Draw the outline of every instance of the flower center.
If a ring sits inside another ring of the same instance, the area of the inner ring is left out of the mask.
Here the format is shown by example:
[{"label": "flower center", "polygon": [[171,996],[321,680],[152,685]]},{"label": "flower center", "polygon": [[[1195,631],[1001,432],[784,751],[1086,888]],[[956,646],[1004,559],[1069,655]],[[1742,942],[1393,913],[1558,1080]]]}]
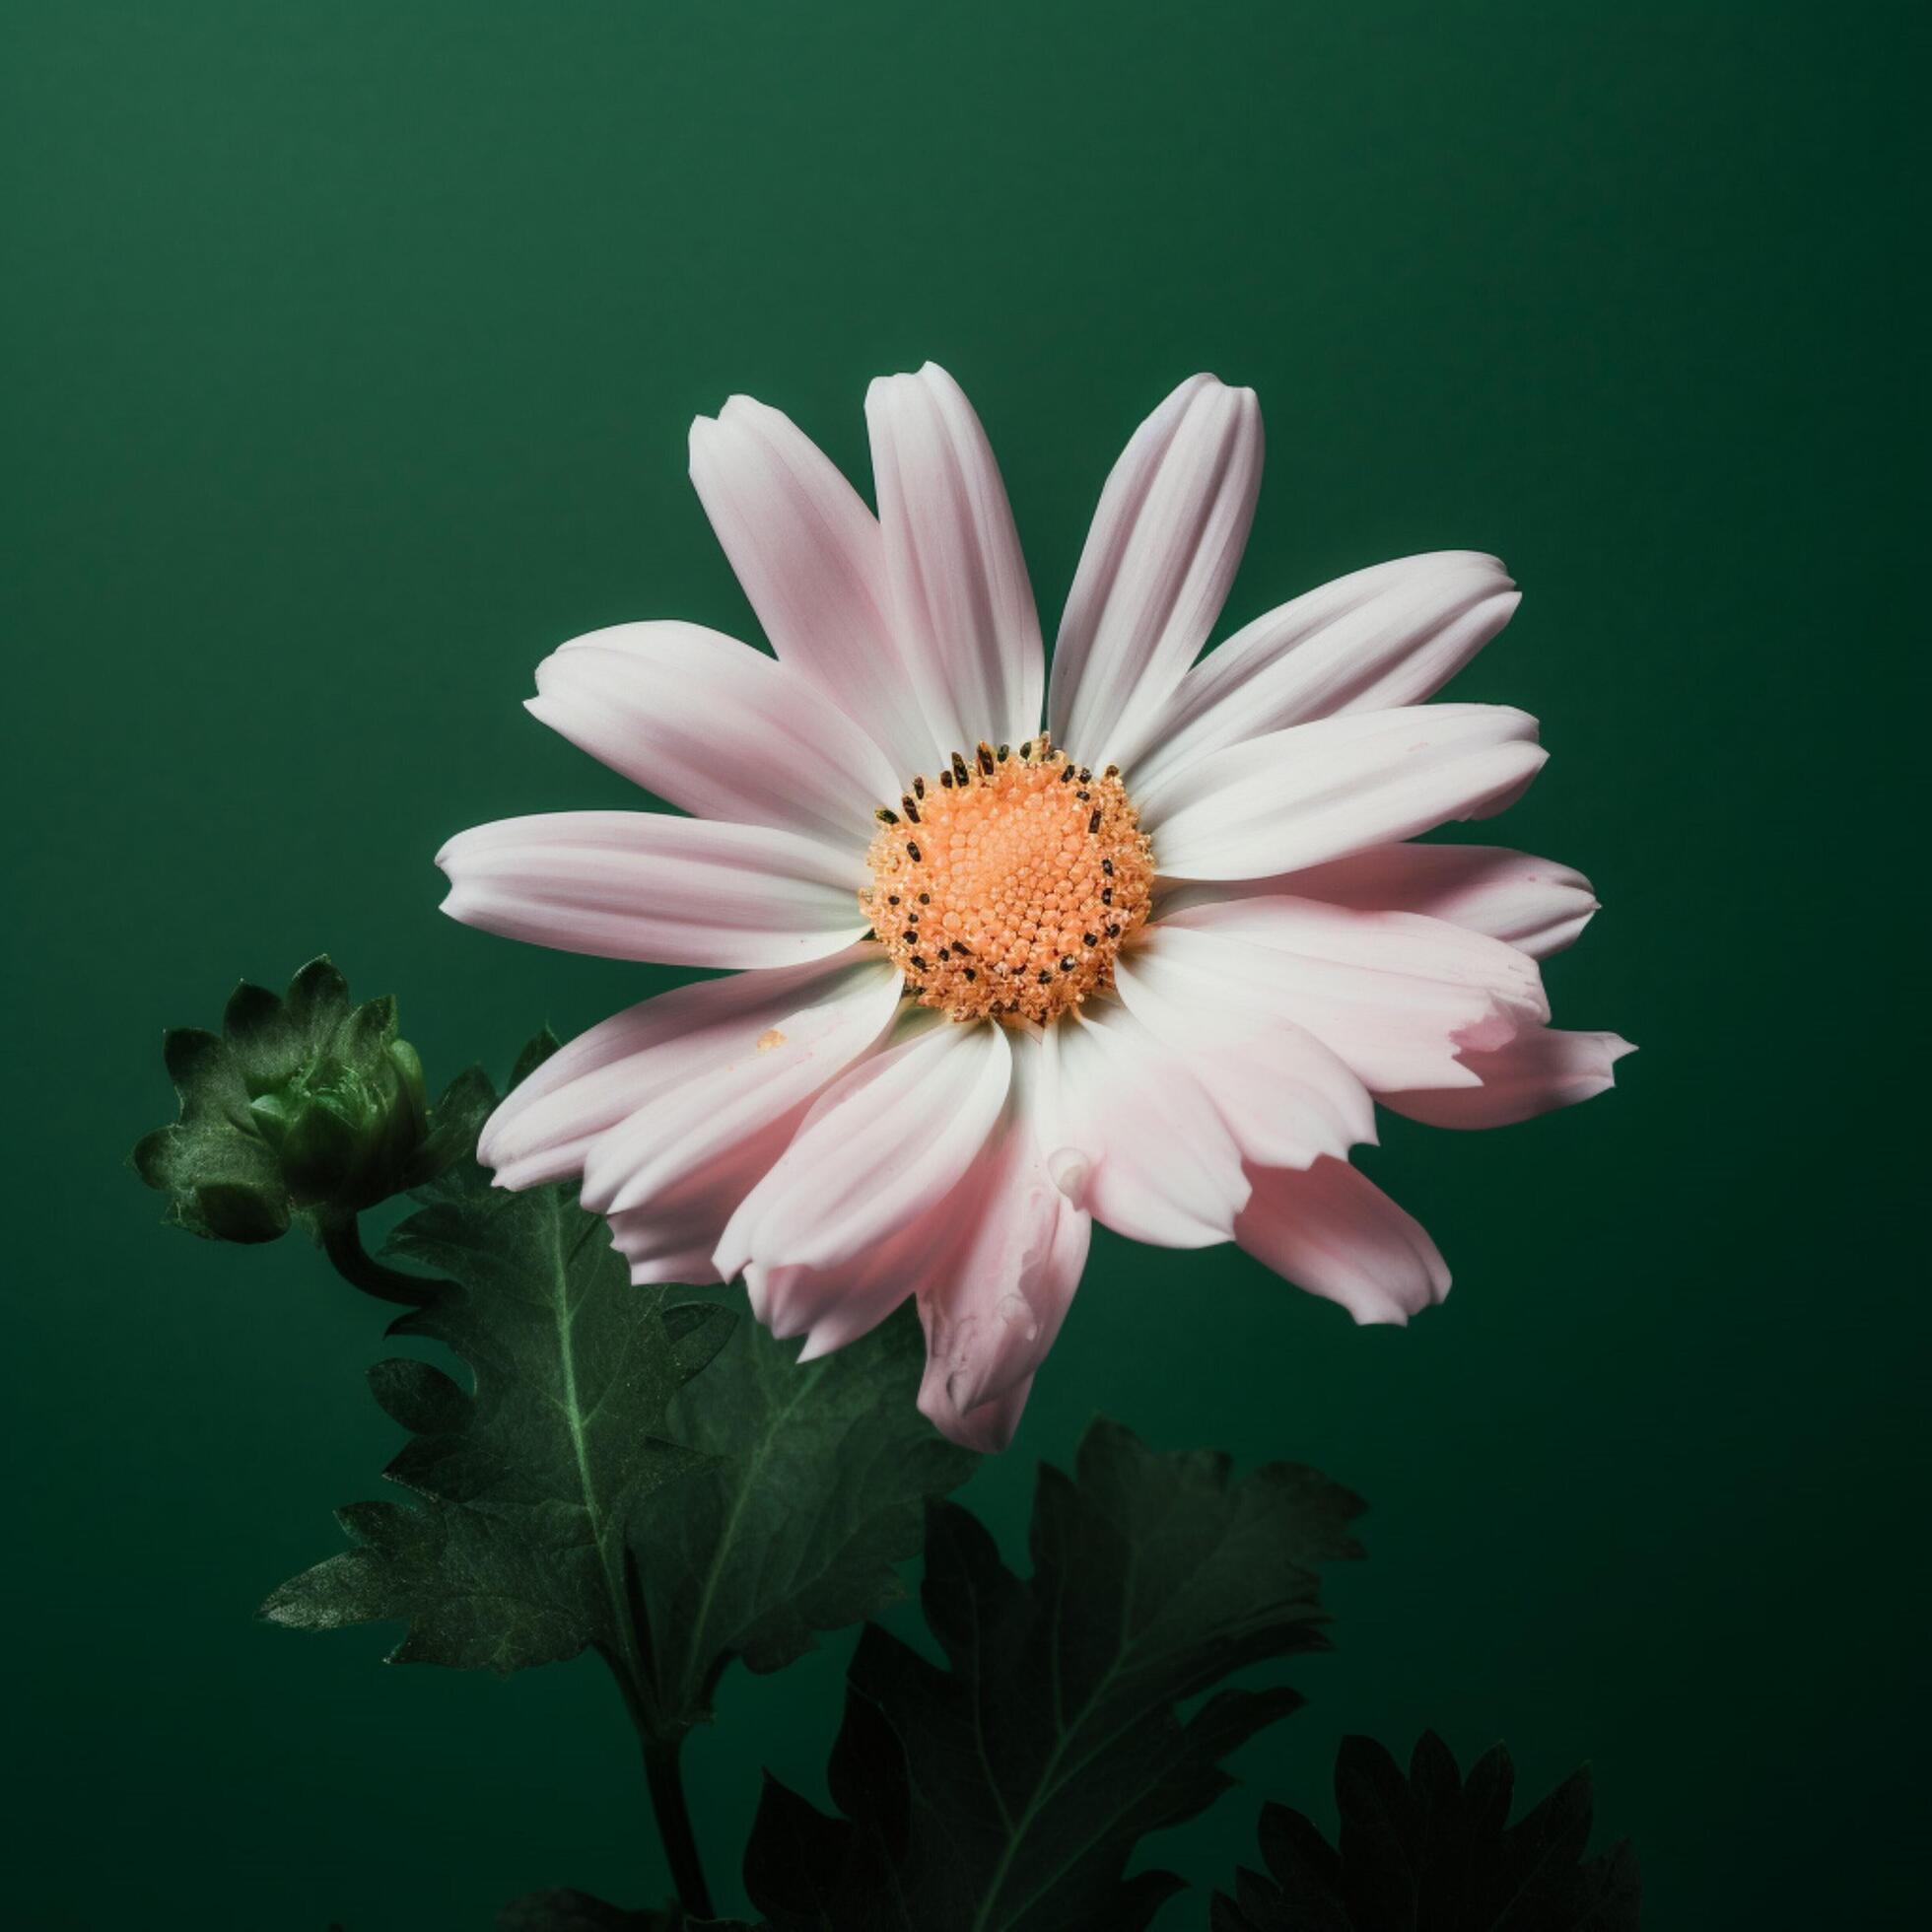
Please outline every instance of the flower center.
[{"label": "flower center", "polygon": [[961,1020],[1012,1015],[1043,1024],[1110,984],[1118,951],[1148,914],[1153,875],[1150,848],[1115,766],[1097,774],[1071,761],[1043,735],[1016,748],[980,743],[971,762],[956,752],[935,783],[917,777],[896,811],[884,807],[867,858],[875,882],[859,896],[878,940],[899,964],[917,1000]]}]

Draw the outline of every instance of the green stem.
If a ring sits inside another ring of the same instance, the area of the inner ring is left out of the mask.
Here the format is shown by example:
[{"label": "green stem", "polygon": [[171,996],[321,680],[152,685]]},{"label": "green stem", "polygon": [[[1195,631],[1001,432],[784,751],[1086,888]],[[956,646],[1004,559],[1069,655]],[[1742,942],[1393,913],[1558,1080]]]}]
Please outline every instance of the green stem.
[{"label": "green stem", "polygon": [[623,1660],[606,1649],[602,1653],[619,1687],[640,1741],[652,1810],[683,1913],[691,1918],[708,1919],[715,1914],[682,1783],[680,1767],[681,1738],[664,1739],[656,1734],[642,1695]]},{"label": "green stem", "polygon": [[431,1277],[411,1276],[389,1268],[369,1255],[362,1242],[356,1219],[352,1215],[328,1221],[323,1227],[322,1242],[325,1254],[336,1271],[351,1285],[377,1298],[411,1307],[421,1307],[432,1301],[445,1284]]}]

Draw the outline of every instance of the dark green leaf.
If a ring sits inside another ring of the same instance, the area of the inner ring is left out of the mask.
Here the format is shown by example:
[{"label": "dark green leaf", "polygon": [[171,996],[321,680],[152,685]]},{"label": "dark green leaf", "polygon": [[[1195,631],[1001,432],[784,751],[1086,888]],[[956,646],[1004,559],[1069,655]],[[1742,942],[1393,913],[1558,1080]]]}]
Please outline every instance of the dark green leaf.
[{"label": "dark green leaf", "polygon": [[1341,1823],[1338,1851],[1303,1815],[1280,1805],[1265,1807],[1258,1833],[1268,1876],[1242,1870],[1233,1897],[1215,1896],[1212,1932],[1379,1932],[1398,1926],[1428,1932],[1634,1932],[1641,1919],[1637,1862],[1626,1840],[1597,1858],[1585,1857],[1593,1814],[1588,1771],[1581,1769],[1511,1827],[1513,1768],[1506,1750],[1497,1745],[1476,1762],[1465,1783],[1446,1745],[1432,1732],[1418,1741],[1407,1775],[1383,1746],[1361,1737],[1346,1739],[1337,1758],[1336,1790]]},{"label": "dark green leaf", "polygon": [[746,1887],[776,1932],[859,1932],[915,1926],[926,1932],[1119,1932],[1144,1926],[1181,1882],[1163,1871],[1123,1876],[1140,1836],[1197,1815],[1229,1784],[1220,1758],[1299,1703],[1292,1690],[1222,1690],[1186,1718],[1177,1707],[1243,1667],[1323,1646],[1316,1565],[1360,1553],[1347,1530],[1358,1500],[1311,1470],[1276,1463],[1236,1481],[1225,1456],[1155,1454],[1115,1423],[1096,1422],[1081,1444],[1074,1479],[1043,1467],[1030,1536],[1033,1575],[1023,1582],[1004,1567],[985,1531],[962,1508],[940,1503],[930,1510],[923,1608],[948,1664],[939,1669],[874,1625],[863,1632],[850,1671],[846,1717],[830,1765],[831,1792],[845,1817],[833,1820],[769,1782],[746,1857]]},{"label": "dark green leaf", "polygon": [[674,1392],[713,1357],[735,1322],[722,1306],[667,1303],[667,1289],[633,1287],[600,1219],[582,1210],[565,1188],[500,1191],[467,1159],[417,1196],[423,1206],[397,1229],[386,1251],[448,1281],[431,1304],[402,1318],[391,1333],[445,1343],[471,1368],[473,1392],[426,1363],[380,1363],[371,1379],[385,1410],[416,1431],[385,1473],[420,1495],[420,1505],[364,1504],[342,1515],[356,1548],[290,1581],[264,1604],[264,1616],[299,1628],[399,1619],[410,1626],[392,1658],[507,1672],[599,1647],[636,1677],[641,1665],[631,1610],[627,1550],[640,1504],[668,1480],[704,1466],[705,1457],[664,1438]]},{"label": "dark green leaf", "polygon": [[753,1928],[739,1921],[690,1918],[672,1909],[627,1911],[570,1888],[560,1888],[532,1894],[506,1906],[498,1918],[497,1932],[753,1932]]},{"label": "dark green leaf", "polygon": [[908,1305],[869,1335],[831,1355],[800,1366],[794,1348],[749,1321],[740,1324],[707,1375],[674,1398],[667,1427],[676,1440],[708,1455],[711,1465],[691,1480],[647,1500],[640,1518],[640,1580],[652,1631],[651,1693],[658,1721],[671,1736],[710,1716],[711,1689],[733,1656],[758,1673],[778,1670],[813,1646],[814,1633],[854,1623],[903,1593],[895,1567],[921,1548],[926,1502],[963,1483],[978,1459],[941,1438],[915,1407],[925,1350],[918,1314]]}]

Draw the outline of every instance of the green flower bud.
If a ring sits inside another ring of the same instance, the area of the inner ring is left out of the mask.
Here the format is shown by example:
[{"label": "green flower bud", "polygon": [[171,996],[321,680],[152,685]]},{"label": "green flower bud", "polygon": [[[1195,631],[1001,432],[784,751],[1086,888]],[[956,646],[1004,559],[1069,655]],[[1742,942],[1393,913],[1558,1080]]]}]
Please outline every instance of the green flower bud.
[{"label": "green flower bud", "polygon": [[167,1035],[164,1054],[180,1101],[180,1120],[144,1138],[132,1158],[143,1180],[172,1197],[165,1219],[208,1238],[241,1242],[272,1241],[299,1219],[314,1232],[429,1179],[451,1157],[461,1137],[434,1136],[422,1066],[412,1046],[398,1037],[396,1003],[386,997],[352,1007],[345,979],[324,956],[302,968],[283,997],[243,983],[229,1000],[221,1035],[185,1028]]}]

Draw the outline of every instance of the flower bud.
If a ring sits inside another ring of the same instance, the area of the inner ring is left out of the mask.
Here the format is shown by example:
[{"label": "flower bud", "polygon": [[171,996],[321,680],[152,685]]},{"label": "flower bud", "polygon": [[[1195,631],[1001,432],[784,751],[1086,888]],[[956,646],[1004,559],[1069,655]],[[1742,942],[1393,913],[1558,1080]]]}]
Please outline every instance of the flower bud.
[{"label": "flower bud", "polygon": [[398,1034],[395,1001],[385,997],[352,1008],[344,976],[323,956],[300,970],[284,998],[243,983],[229,1000],[221,1035],[185,1028],[167,1035],[164,1053],[180,1101],[180,1120],[146,1137],[134,1149],[133,1162],[146,1183],[172,1196],[166,1219],[208,1238],[247,1243],[275,1239],[299,1218],[314,1231],[427,1180],[449,1155],[430,1139],[430,1113],[421,1062]]}]

